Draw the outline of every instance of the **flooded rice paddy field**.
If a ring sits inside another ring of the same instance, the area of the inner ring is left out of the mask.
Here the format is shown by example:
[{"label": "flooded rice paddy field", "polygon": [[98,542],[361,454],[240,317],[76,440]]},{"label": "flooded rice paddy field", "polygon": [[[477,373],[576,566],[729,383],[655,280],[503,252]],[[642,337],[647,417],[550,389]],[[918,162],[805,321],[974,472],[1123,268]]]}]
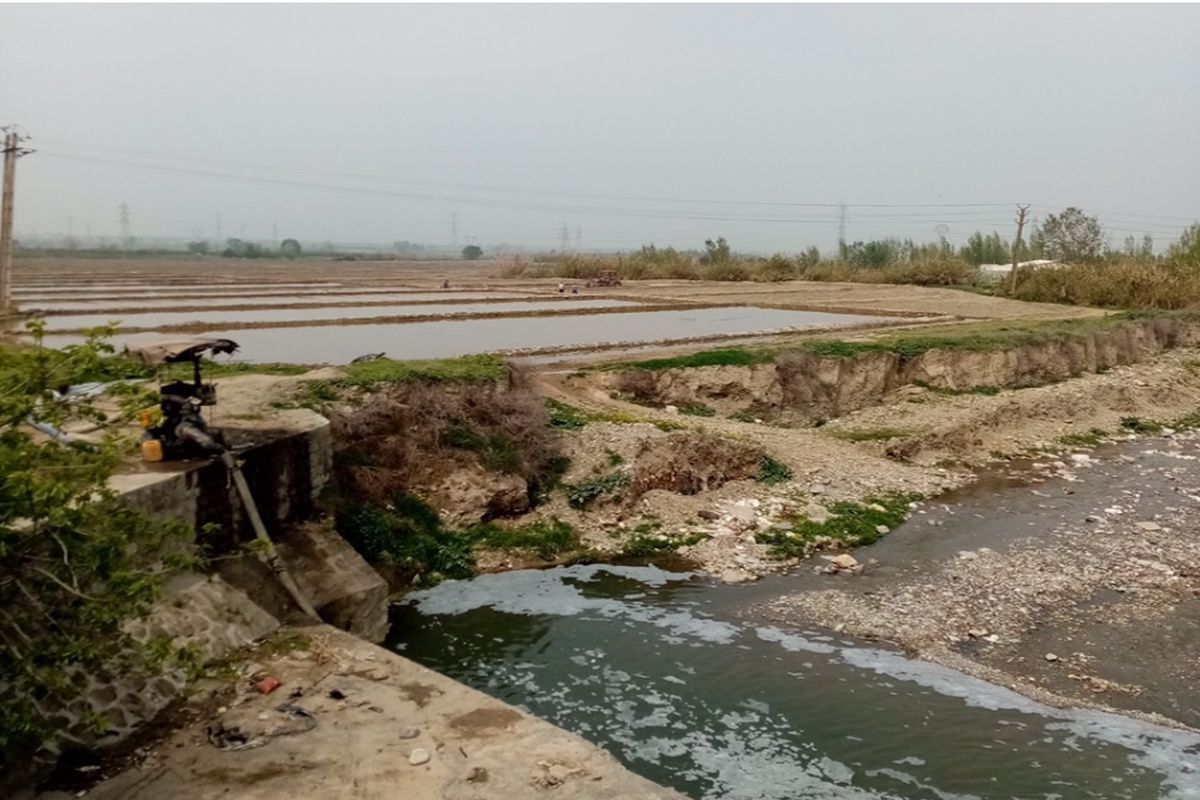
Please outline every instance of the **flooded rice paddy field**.
[{"label": "flooded rice paddy field", "polygon": [[[237,358],[260,363],[278,362],[343,364],[365,353],[383,352],[394,359],[442,358],[477,353],[524,349],[598,345],[612,342],[651,341],[771,331],[837,327],[880,322],[878,317],[750,307],[730,307],[647,312],[636,311],[590,315],[551,316],[401,323],[215,330],[204,335],[232,337],[242,345]],[[56,347],[80,341],[79,335],[47,335],[46,344]],[[115,338],[118,348],[122,343],[145,341],[146,333]]]},{"label": "flooded rice paddy field", "polygon": [[68,285],[61,283],[24,283],[13,288],[12,293],[16,296],[74,293],[84,294],[97,293],[193,292],[198,290],[206,292],[234,290],[245,291],[290,290],[330,290],[342,288],[343,284],[335,282],[217,282],[201,280],[189,281],[172,281],[168,283],[154,283],[136,280],[118,282],[76,283]]},{"label": "flooded rice paddy field", "polygon": [[480,576],[413,593],[397,610],[390,645],[408,657],[569,729],[612,751],[628,768],[698,799],[793,800],[800,798],[915,798],[921,800],[1127,798],[1200,798],[1200,736],[1099,712],[1055,709],[954,671],[823,631],[785,629],[746,622],[746,603],[754,596],[690,573],[667,572],[657,568],[591,565]]},{"label": "flooded rice paddy field", "polygon": [[511,292],[465,291],[409,292],[375,292],[290,294],[265,296],[249,294],[191,297],[164,297],[132,298],[125,296],[118,299],[58,300],[24,301],[18,298],[20,307],[52,312],[92,312],[110,308],[169,308],[192,307],[251,308],[269,306],[298,306],[358,303],[440,303],[457,301],[534,299],[540,296]]},{"label": "flooded rice paddy field", "polygon": [[216,325],[281,323],[302,320],[318,320],[361,319],[379,317],[440,315],[498,314],[537,311],[556,312],[576,309],[625,307],[639,305],[630,301],[594,299],[590,300],[573,300],[446,304],[410,303],[398,305],[342,306],[313,306],[302,308],[241,310],[211,310],[187,312],[167,312],[136,314],[99,314],[50,316],[47,321],[49,330],[77,330],[100,326],[116,321],[126,328],[149,328],[198,323]]}]

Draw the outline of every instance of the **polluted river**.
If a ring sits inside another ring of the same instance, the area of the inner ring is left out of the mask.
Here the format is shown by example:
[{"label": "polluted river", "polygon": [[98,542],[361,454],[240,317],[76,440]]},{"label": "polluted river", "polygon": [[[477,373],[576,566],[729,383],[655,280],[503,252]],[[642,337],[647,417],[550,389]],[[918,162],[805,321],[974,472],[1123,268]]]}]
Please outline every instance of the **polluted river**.
[{"label": "polluted river", "polygon": [[[749,586],[728,586],[696,572],[648,565],[584,565],[486,575],[414,592],[395,608],[391,646],[406,656],[559,725],[608,749],[630,769],[692,797],[779,800],[795,798],[916,798],[938,800],[977,798],[1200,798],[1200,735],[1112,713],[1050,706],[937,664],[909,658],[897,649],[807,625],[786,625],[767,619],[761,609],[778,597],[857,579],[813,575],[811,562],[791,574],[771,576]],[[1128,441],[1099,449],[1086,477],[1003,473],[925,505],[921,513],[857,557],[879,554],[882,568],[864,576],[864,591],[886,591],[889,572],[952,557],[958,549],[985,546],[1001,549],[1125,500],[1130,513],[1175,512],[1180,496],[1174,486],[1200,478],[1194,437],[1183,445],[1162,439]],[[1195,684],[1162,691],[1169,703],[1193,704]],[[1192,713],[1180,706],[1176,720]]]}]

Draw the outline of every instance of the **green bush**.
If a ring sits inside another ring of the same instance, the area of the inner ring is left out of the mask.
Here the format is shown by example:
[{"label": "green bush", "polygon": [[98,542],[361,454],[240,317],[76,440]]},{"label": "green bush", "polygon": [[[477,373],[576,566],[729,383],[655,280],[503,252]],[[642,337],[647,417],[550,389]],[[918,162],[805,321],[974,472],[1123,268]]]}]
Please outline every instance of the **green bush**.
[{"label": "green bush", "polygon": [[[108,485],[108,479],[133,446],[115,432],[152,399],[140,387],[126,383],[109,386],[108,395],[119,402],[120,410],[103,409],[91,399],[64,400],[57,392],[61,387],[128,375],[130,363],[114,356],[98,331],[82,344],[63,348],[0,346],[0,771],[23,761],[35,750],[70,735],[101,734],[108,726],[108,718],[86,714],[81,727],[68,730],[59,712],[78,703],[87,683],[78,679],[78,671],[130,676],[155,674],[168,664],[194,667],[195,653],[160,639],[137,642],[126,633],[125,623],[148,612],[159,595],[164,579],[178,569],[197,566],[190,531],[183,523],[154,520],[126,505]],[[86,421],[109,432],[100,446],[66,445],[33,433],[25,424],[30,418],[61,428]],[[30,329],[39,344],[43,325],[34,323]]]},{"label": "green bush", "polygon": [[519,526],[503,526],[493,523],[484,523],[469,530],[468,535],[475,541],[488,548],[507,550],[528,550],[534,552],[540,559],[549,560],[557,555],[577,549],[581,541],[578,532],[568,523],[555,518],[550,520],[543,520]]},{"label": "green bush", "polygon": [[871,544],[881,538],[880,525],[892,530],[908,518],[911,503],[922,498],[918,493],[890,493],[880,496],[866,498],[862,503],[846,502],[833,503],[829,508],[830,516],[822,523],[801,517],[790,519],[791,530],[774,529],[757,535],[756,539],[759,543],[772,545],[772,553],[780,557],[802,557],[809,554],[819,538],[826,537],[849,547]]},{"label": "green bush", "polygon": [[759,469],[755,479],[759,483],[770,485],[786,482],[794,476],[790,467],[765,454],[760,457]]},{"label": "green bush", "polygon": [[584,509],[603,496],[614,493],[628,486],[631,479],[628,473],[622,472],[613,472],[588,478],[574,484],[565,485],[569,505],[574,508]]},{"label": "green bush", "polygon": [[402,575],[412,575],[420,583],[435,583],[442,578],[465,578],[476,574],[471,537],[464,533],[444,529],[436,511],[414,495],[398,495],[388,509],[357,502],[339,510],[335,516],[335,528],[368,562],[394,569]]}]

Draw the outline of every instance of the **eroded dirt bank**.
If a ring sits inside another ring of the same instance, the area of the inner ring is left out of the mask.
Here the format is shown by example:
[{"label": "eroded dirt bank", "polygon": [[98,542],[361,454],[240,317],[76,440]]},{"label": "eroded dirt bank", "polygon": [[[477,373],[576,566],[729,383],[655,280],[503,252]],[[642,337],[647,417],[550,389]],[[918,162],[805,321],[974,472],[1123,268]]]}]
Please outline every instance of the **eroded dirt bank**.
[{"label": "eroded dirt bank", "polygon": [[1192,345],[1200,339],[1200,322],[1187,318],[1153,318],[1125,321],[1105,329],[1082,330],[1039,341],[985,349],[970,342],[939,347],[914,340],[899,341],[892,349],[866,341],[816,342],[780,352],[765,363],[677,368],[621,368],[591,372],[571,379],[579,386],[615,393],[642,404],[686,406],[707,405],[723,415],[737,414],[807,425],[881,403],[905,387],[914,386],[959,393],[991,393],[1003,389],[1039,386],[1143,361],[1163,351]]}]

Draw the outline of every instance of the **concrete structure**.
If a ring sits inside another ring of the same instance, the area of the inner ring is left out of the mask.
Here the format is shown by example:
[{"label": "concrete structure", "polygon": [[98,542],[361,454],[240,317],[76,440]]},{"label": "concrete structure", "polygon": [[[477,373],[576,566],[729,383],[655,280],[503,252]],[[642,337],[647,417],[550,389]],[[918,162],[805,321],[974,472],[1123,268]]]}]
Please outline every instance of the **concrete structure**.
[{"label": "concrete structure", "polygon": [[[298,409],[290,414],[285,430],[241,430],[222,426],[233,443],[253,445],[241,453],[244,473],[264,522],[271,531],[311,516],[318,493],[329,480],[332,468],[332,445],[328,420],[313,412]],[[132,505],[152,515],[183,520],[197,532],[197,539],[218,553],[228,552],[254,535],[225,466],[213,459],[140,465],[139,470],[114,475],[109,484]]]},{"label": "concrete structure", "polygon": [[[681,800],[683,796],[631,773],[599,747],[404,658],[328,626],[305,629],[309,643],[301,650],[256,661],[254,674],[270,674],[281,681],[281,687],[269,696],[255,691],[249,674],[238,684],[236,697],[224,700],[216,716],[182,728],[148,750],[140,763],[92,788],[85,796],[98,800],[208,800],[227,797],[239,800],[320,800],[413,798],[423,800],[488,800],[547,796],[567,800]],[[50,793],[46,800],[66,800],[75,794]]]}]

